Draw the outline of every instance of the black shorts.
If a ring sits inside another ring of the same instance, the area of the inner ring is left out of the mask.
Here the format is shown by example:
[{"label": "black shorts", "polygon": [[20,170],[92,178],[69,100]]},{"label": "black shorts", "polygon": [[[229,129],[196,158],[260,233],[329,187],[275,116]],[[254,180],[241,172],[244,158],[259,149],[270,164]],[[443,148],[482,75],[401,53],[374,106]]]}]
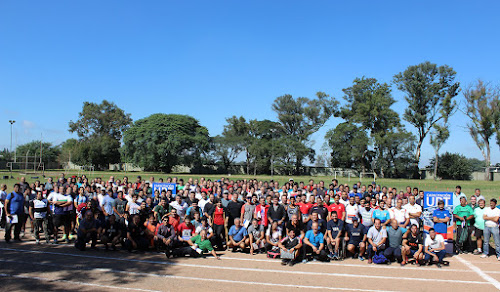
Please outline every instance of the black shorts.
[{"label": "black shorts", "polygon": [[476,238],[480,238],[483,237],[483,230],[479,229],[476,227],[475,226],[474,233]]},{"label": "black shorts", "polygon": [[55,227],[66,226],[66,227],[70,226],[71,221],[70,220],[70,215],[68,214],[54,214],[53,221]]}]

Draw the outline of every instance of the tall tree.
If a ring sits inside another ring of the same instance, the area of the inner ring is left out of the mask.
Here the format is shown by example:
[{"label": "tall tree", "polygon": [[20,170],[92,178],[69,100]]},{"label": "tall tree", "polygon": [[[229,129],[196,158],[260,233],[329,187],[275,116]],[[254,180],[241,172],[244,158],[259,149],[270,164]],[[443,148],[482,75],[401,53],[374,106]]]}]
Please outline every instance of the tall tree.
[{"label": "tall tree", "polygon": [[430,139],[430,143],[433,147],[435,151],[434,166],[434,179],[437,179],[438,170],[439,152],[442,146],[449,137],[450,135],[447,124],[442,125],[438,124],[433,125],[434,130],[431,134]]},{"label": "tall tree", "polygon": [[367,165],[367,158],[369,138],[365,130],[349,122],[345,122],[336,126],[336,128],[328,131],[325,136],[326,142],[332,151],[331,154],[331,165],[335,168],[351,168],[361,170]]},{"label": "tall tree", "polygon": [[123,133],[130,125],[132,121],[129,114],[126,113],[115,104],[104,99],[100,104],[89,102],[84,102],[82,110],[79,114],[79,118],[76,122],[69,121],[69,131],[78,135],[79,139],[77,147],[75,148],[74,163],[83,164],[95,165],[102,169],[106,167],[109,163],[116,163],[120,162],[120,143]]},{"label": "tall tree", "polygon": [[442,119],[450,116],[453,112],[456,105],[454,98],[459,94],[459,82],[455,81],[456,72],[450,67],[446,65],[438,66],[427,61],[418,65],[410,66],[403,72],[398,73],[394,77],[394,82],[398,89],[405,93],[405,99],[408,105],[403,118],[418,129],[418,141],[416,149],[415,158],[417,167],[420,160],[421,152],[421,147],[425,138],[434,125]]},{"label": "tall tree", "polygon": [[23,161],[25,155],[32,156],[36,156],[38,163],[41,154],[42,158],[42,162],[47,163],[56,161],[57,158],[60,152],[60,149],[48,142],[42,142],[38,140],[33,141],[16,147],[17,155],[19,161]]},{"label": "tall tree", "polygon": [[173,166],[182,164],[192,166],[198,166],[202,160],[202,155],[209,150],[210,142],[208,130],[206,127],[200,125],[198,121],[191,116],[172,114],[153,114],[151,116],[138,120],[124,133],[122,154],[127,157],[135,164],[148,170],[155,171],[171,172]]},{"label": "tall tree", "polygon": [[476,83],[466,88],[463,93],[466,101],[464,111],[471,121],[467,125],[470,134],[477,146],[481,151],[486,163],[485,180],[490,180],[490,166],[491,162],[490,157],[490,139],[495,133],[495,126],[498,122],[500,118],[500,97],[498,88],[496,88],[480,80],[479,79]]},{"label": "tall tree", "polygon": [[338,114],[338,106],[339,102],[325,93],[318,92],[315,99],[311,99],[304,97],[294,98],[288,94],[276,98],[272,106],[273,111],[277,113],[279,121],[284,130],[285,135],[294,141],[293,159],[295,164],[295,173],[300,173],[304,158],[308,156],[307,154],[313,153],[311,160],[314,160],[314,153],[307,143],[311,135],[324,125],[327,120],[334,115]]},{"label": "tall tree", "polygon": [[212,144],[213,155],[218,162],[223,166],[225,171],[229,170],[230,167],[234,162],[243,149],[236,139],[233,139],[232,137],[220,136],[213,137]]},{"label": "tall tree", "polygon": [[103,100],[100,104],[89,102],[84,102],[83,109],[79,114],[79,118],[76,122],[70,121],[69,124],[69,130],[71,133],[75,132],[80,139],[88,139],[97,136],[108,136],[117,140],[121,140],[123,132],[129,127],[132,122],[130,115],[126,113],[114,103]]},{"label": "tall tree", "polygon": [[385,162],[388,157],[383,155],[382,151],[384,147],[383,143],[393,143],[385,137],[390,130],[400,126],[400,120],[399,116],[391,107],[395,102],[391,94],[390,86],[386,83],[380,83],[374,78],[367,78],[363,77],[354,79],[353,86],[343,89],[345,99],[347,103],[341,110],[340,114],[347,122],[357,124],[362,130],[366,130],[371,140],[369,144],[373,146],[373,150],[375,154],[374,160],[375,164],[379,166],[379,173],[383,178],[384,172],[384,163],[377,163],[380,159]]},{"label": "tall tree", "polygon": [[250,134],[250,126],[244,117],[240,116],[240,117],[233,116],[226,119],[227,124],[225,126],[222,134],[226,139],[232,143],[237,147],[245,151],[246,157],[246,174],[249,174],[250,162],[251,156],[249,150],[249,148],[252,142],[252,138]]}]

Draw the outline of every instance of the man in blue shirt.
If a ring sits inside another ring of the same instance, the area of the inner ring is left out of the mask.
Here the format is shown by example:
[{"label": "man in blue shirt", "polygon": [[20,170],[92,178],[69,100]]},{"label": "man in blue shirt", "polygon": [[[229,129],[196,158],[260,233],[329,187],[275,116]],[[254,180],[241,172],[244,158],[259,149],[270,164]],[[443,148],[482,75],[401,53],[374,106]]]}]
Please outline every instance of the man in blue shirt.
[{"label": "man in blue shirt", "polygon": [[7,195],[4,206],[4,209],[6,216],[5,239],[8,244],[11,239],[12,228],[14,228],[14,240],[21,242],[20,235],[24,214],[24,197],[20,190],[20,185],[15,183],[14,187],[13,192]]},{"label": "man in blue shirt", "polygon": [[448,223],[451,219],[451,215],[449,211],[443,207],[445,206],[443,199],[438,202],[438,209],[434,210],[433,213],[434,231],[435,229],[436,233],[442,235],[445,240],[447,239],[447,229]]},{"label": "man in blue shirt", "polygon": [[319,226],[317,222],[313,222],[311,228],[311,230],[307,231],[304,240],[304,256],[303,263],[307,262],[307,254],[311,253],[312,258],[315,260],[328,261],[328,255],[324,248],[324,234],[319,231]]},{"label": "man in blue shirt", "polygon": [[242,252],[244,250],[246,246],[249,246],[249,241],[247,229],[243,226],[241,226],[241,223],[239,218],[235,218],[234,220],[234,224],[229,230],[228,235],[229,237],[228,248],[233,248],[232,252],[235,252],[239,247]]}]

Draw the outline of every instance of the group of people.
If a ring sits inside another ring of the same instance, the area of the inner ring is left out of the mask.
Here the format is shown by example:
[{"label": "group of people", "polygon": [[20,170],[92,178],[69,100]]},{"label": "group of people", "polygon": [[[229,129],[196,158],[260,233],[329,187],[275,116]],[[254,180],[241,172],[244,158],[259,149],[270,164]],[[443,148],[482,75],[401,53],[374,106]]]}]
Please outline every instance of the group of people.
[{"label": "group of people", "polygon": [[[322,181],[296,182],[292,179],[280,186],[279,181],[233,180],[224,177],[219,180],[170,178],[155,180],[154,176],[146,180],[139,176],[133,183],[125,176],[122,181],[111,176],[106,182],[100,178],[69,177],[62,174],[55,182],[50,177],[44,185],[39,181],[30,184],[23,178],[8,191],[6,184],[0,187],[0,201],[6,242],[21,241],[29,226],[38,245],[41,241],[41,232],[46,243],[74,242],[76,248],[83,250],[102,244],[106,250],[122,248],[131,252],[151,250],[163,252],[168,258],[186,256],[197,257],[209,253],[219,259],[216,250],[228,250],[253,254],[264,253],[273,258],[282,258],[282,265],[293,265],[298,262],[339,260],[349,256],[370,263],[389,263],[397,261],[403,266],[409,263],[420,265],[427,264],[446,265],[446,240],[454,240],[454,250],[458,253],[473,252],[484,257],[489,256],[490,236],[494,238],[496,255],[500,261],[499,210],[496,199],[491,199],[488,207],[478,188],[468,201],[459,186],[455,189],[453,212],[445,208],[445,201],[439,201],[437,209],[432,212],[433,228],[424,233],[422,217],[423,190],[409,187],[403,190],[378,185],[374,182],[367,186],[358,182],[351,187],[334,179],[327,185]],[[175,183],[175,189],[152,189],[155,182]],[[447,238],[451,219],[456,227],[456,238]],[[473,236],[477,246],[473,247]]]}]

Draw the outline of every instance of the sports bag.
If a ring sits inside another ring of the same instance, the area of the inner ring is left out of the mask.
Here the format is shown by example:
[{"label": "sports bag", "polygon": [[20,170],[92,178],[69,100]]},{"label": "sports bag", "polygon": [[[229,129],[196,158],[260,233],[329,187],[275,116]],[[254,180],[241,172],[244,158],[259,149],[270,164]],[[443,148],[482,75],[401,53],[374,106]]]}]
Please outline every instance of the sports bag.
[{"label": "sports bag", "polygon": [[388,262],[388,259],[382,254],[377,254],[375,255],[374,255],[372,259],[373,263],[378,264],[384,264]]}]

